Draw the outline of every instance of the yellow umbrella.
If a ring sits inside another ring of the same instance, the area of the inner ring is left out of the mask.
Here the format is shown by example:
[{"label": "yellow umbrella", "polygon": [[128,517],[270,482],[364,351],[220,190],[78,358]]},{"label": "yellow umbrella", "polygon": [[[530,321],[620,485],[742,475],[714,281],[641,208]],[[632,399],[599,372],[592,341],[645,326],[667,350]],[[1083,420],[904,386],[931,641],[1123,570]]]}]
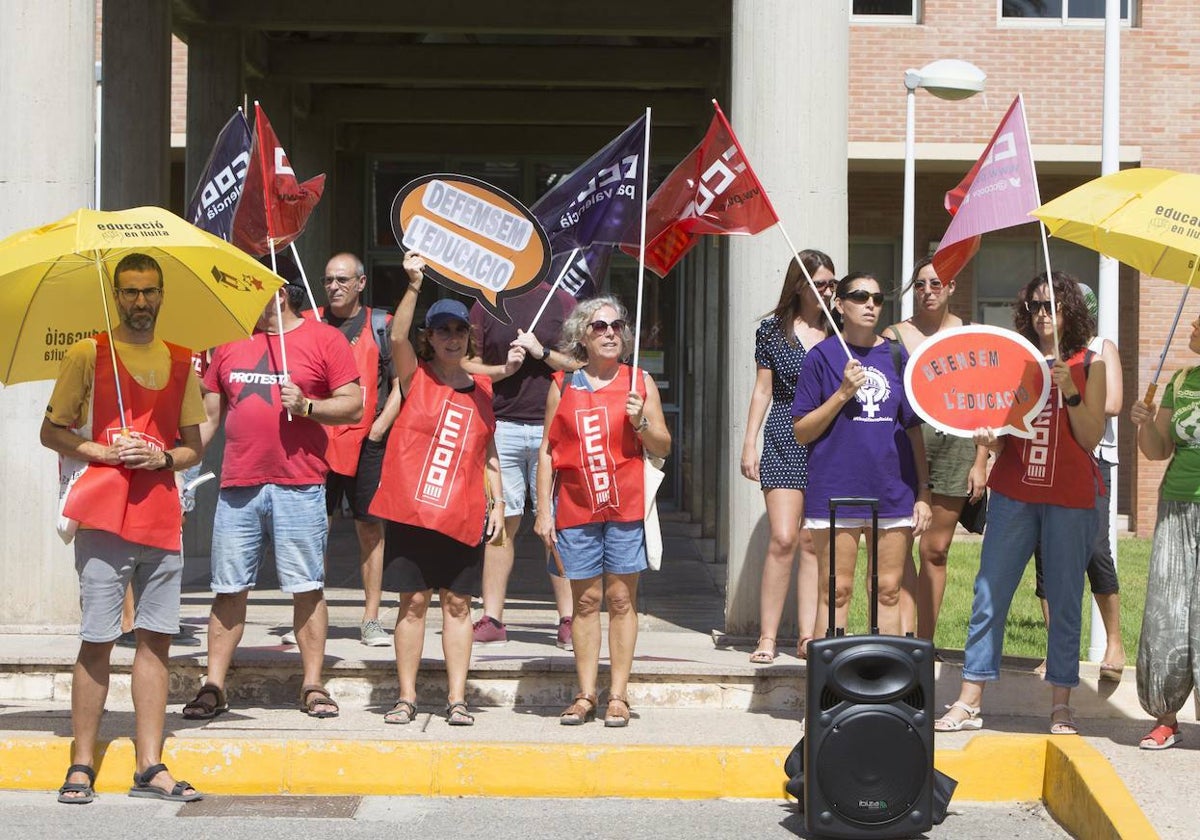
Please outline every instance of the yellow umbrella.
[{"label": "yellow umbrella", "polygon": [[1043,222],[1051,235],[1070,241],[1116,259],[1149,275],[1184,284],[1185,289],[1145,399],[1151,401],[1200,258],[1200,175],[1149,168],[1135,168],[1121,171],[1092,180],[1034,210],[1032,214]]},{"label": "yellow umbrella", "polygon": [[60,361],[72,342],[105,330],[107,323],[119,319],[111,291],[113,270],[121,259],[131,253],[145,253],[157,260],[164,274],[164,294],[156,328],[157,337],[197,351],[248,336],[269,300],[284,281],[239,249],[157,206],[109,212],[81,209],[54,223],[17,233],[0,242],[0,382],[6,384],[56,378]]}]

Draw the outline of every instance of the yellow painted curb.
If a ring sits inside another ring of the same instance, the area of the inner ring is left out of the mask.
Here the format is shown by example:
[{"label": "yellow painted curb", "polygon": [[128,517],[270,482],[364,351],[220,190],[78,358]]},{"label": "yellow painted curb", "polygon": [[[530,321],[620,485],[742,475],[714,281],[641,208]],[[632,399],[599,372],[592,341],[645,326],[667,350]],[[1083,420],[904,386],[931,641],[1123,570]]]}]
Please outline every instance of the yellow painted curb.
[{"label": "yellow painted curb", "polygon": [[[188,739],[170,738],[162,755],[176,777],[190,780],[203,792],[228,795],[275,794],[669,798],[784,798],[783,763],[789,747],[703,747],[571,745],[546,743],[416,743],[403,741]],[[1104,756],[1081,739],[1023,735],[984,735],[971,739],[962,750],[938,750],[934,766],[957,780],[956,801],[1044,801],[1056,818],[1075,836],[1149,838],[1157,834]],[[12,738],[0,740],[0,789],[56,790],[70,761],[69,738]],[[96,790],[105,793],[127,792],[135,766],[131,740],[100,744]]]},{"label": "yellow painted curb", "polygon": [[1077,737],[1059,737],[1047,739],[1045,782],[1041,797],[1052,814],[1073,836],[1091,838],[1134,838],[1146,840],[1159,836],[1117,774],[1102,754],[1084,740]]}]

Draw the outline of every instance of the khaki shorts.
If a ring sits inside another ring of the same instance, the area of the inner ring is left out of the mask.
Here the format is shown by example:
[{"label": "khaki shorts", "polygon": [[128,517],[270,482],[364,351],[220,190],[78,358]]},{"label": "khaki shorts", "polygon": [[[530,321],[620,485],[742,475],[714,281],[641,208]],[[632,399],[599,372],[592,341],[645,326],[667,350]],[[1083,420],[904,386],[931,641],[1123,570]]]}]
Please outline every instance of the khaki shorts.
[{"label": "khaki shorts", "polygon": [[965,497],[969,495],[967,488],[967,478],[975,457],[976,447],[972,439],[942,433],[927,424],[922,427],[930,478],[933,493],[953,497]]}]

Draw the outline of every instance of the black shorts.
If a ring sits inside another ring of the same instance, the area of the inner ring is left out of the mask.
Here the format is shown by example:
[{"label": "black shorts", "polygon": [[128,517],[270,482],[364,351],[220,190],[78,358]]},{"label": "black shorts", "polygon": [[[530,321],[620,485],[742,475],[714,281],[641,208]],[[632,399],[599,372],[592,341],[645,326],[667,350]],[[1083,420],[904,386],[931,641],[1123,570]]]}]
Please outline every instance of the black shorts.
[{"label": "black shorts", "polygon": [[369,512],[370,505],[379,486],[382,466],[387,440],[386,433],[381,441],[375,442],[367,438],[362,441],[356,476],[347,476],[332,472],[327,475],[326,484],[326,500],[327,514],[331,516],[341,507],[343,498],[348,501],[355,520],[366,522],[378,522],[383,521],[378,517],[372,516]]},{"label": "black shorts", "polygon": [[439,532],[411,525],[388,522],[385,540],[386,559],[383,582],[384,589],[397,591],[402,593],[446,589],[458,595],[480,596],[484,550],[484,542],[469,546]]}]

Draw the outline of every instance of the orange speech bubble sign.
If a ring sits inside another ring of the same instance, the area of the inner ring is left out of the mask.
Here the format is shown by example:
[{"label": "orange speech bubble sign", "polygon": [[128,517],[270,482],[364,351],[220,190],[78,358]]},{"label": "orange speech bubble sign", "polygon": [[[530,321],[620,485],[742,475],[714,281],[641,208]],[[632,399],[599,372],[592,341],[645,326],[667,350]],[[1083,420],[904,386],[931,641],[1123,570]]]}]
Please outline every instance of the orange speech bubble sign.
[{"label": "orange speech bubble sign", "polygon": [[939,332],[922,344],[910,358],[904,374],[905,389],[912,406],[929,424],[946,433],[969,438],[977,427],[991,427],[998,433],[1033,438],[1032,422],[1041,411],[1049,395],[1050,383],[1046,361],[1037,348],[1015,331],[982,325],[971,325]]},{"label": "orange speech bubble sign", "polygon": [[541,282],[549,271],[551,255],[547,234],[532,213],[509,194],[480,180],[463,175],[431,174],[412,180],[401,189],[392,203],[391,218],[396,239],[407,250],[417,251],[425,260],[428,274],[439,283],[478,300],[499,321],[510,323],[502,300],[519,295]]}]

